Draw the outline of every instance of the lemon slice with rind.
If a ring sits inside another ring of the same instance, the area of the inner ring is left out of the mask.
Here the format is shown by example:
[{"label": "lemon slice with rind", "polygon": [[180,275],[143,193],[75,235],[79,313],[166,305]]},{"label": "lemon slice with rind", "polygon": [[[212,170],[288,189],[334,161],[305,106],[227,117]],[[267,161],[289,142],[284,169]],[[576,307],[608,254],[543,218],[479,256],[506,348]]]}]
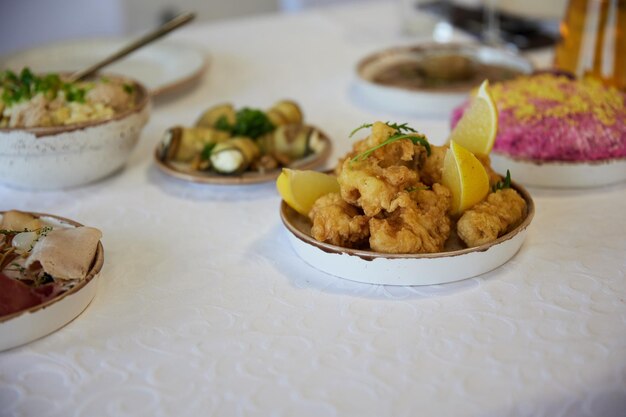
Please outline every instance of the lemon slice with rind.
[{"label": "lemon slice with rind", "polygon": [[455,127],[451,132],[449,140],[455,142],[475,154],[489,155],[493,147],[498,129],[498,110],[489,88],[489,84],[486,79],[480,86],[477,92]]},{"label": "lemon slice with rind", "polygon": [[483,200],[489,192],[489,177],[482,163],[476,158],[474,154],[456,142],[452,141],[444,159],[442,182],[443,185],[450,189],[452,196],[452,201],[451,214],[455,215],[460,214]]},{"label": "lemon slice with rind", "polygon": [[327,194],[340,191],[336,176],[315,171],[307,170],[296,170],[284,168],[277,179],[276,183],[279,194],[288,205],[299,213],[307,216],[313,205],[318,198]]}]

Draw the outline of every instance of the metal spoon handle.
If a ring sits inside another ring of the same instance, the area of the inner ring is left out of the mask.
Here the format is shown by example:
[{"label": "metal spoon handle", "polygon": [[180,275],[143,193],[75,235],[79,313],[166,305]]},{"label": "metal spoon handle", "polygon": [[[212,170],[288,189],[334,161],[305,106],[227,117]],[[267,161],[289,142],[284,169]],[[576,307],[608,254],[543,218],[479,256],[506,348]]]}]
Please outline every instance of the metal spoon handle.
[{"label": "metal spoon handle", "polygon": [[70,82],[77,81],[94,73],[106,66],[129,54],[137,49],[158,39],[175,29],[184,25],[196,18],[194,13],[183,13],[170,20],[155,30],[139,38],[115,53],[83,70],[80,70],[70,75],[69,80]]}]

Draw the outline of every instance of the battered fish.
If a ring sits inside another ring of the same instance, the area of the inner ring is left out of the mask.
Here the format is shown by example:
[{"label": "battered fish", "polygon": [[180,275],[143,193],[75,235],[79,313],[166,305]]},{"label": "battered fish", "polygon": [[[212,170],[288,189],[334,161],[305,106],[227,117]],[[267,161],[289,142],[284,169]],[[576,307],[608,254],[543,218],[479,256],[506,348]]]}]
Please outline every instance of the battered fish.
[{"label": "battered fish", "polygon": [[478,246],[492,241],[509,231],[518,225],[522,220],[526,210],[526,202],[514,189],[506,188],[489,194],[486,200],[478,204],[463,214],[457,224],[457,232],[460,238],[470,247]]},{"label": "battered fish", "polygon": [[400,195],[397,200],[398,208],[384,218],[373,218],[369,221],[370,235],[369,241],[371,249],[378,252],[391,253],[432,253],[442,251],[445,243],[450,234],[451,224],[447,214],[451,201],[450,191],[445,187],[439,184],[434,184],[432,190],[418,190],[410,193],[406,192]]},{"label": "battered fish", "polygon": [[409,189],[421,185],[417,168],[421,160],[425,158],[425,148],[421,145],[415,145],[409,140],[399,140],[377,149],[364,159],[353,161],[352,158],[362,152],[382,143],[397,131],[381,122],[375,122],[372,127],[372,132],[369,137],[355,144],[354,150],[343,162],[342,167],[338,172],[338,179],[341,189],[341,195],[348,203],[361,207],[366,215],[372,217],[384,210],[391,212],[398,206],[395,202],[399,195]]},{"label": "battered fish", "polygon": [[369,235],[369,229],[368,225],[369,217],[361,215],[358,209],[352,206],[342,199],[339,193],[332,193],[321,197],[316,200],[309,214],[313,224],[311,231],[312,236],[317,240],[339,246],[351,248],[358,248],[366,245]]}]

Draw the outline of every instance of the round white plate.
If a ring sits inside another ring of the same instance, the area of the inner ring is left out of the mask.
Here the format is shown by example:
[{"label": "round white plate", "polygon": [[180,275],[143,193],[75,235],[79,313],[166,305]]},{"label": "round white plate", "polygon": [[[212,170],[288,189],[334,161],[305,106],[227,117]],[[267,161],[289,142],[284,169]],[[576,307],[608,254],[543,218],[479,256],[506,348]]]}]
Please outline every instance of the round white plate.
[{"label": "round white plate", "polygon": [[534,215],[534,204],[528,192],[521,186],[513,184],[513,186],[527,202],[527,215],[518,227],[491,243],[472,248],[463,248],[458,244],[451,243],[445,252],[432,254],[411,254],[407,255],[379,253],[365,250],[354,250],[316,241],[310,234],[311,223],[308,218],[299,214],[283,201],[280,210],[281,218],[288,231],[289,240],[295,251],[303,260],[315,268],[332,275],[349,280],[372,284],[412,286],[441,284],[473,277],[495,269],[506,262],[516,254],[524,241],[528,227]]},{"label": "round white plate", "polygon": [[[191,47],[186,44],[166,39],[154,43],[134,52],[121,60],[106,67],[103,71],[109,73],[123,75],[137,80],[146,86],[153,96],[174,90],[187,84],[199,78],[206,67],[207,62],[204,53]],[[26,66],[30,67],[34,72],[70,72],[85,68],[111,54],[127,44],[130,39],[87,39],[63,42],[22,51],[0,58],[0,68],[19,70]]]},{"label": "round white plate", "polygon": [[[0,351],[10,349],[33,341],[49,334],[61,328],[81,314],[92,300],[95,295],[97,287],[97,279],[102,268],[104,257],[104,251],[100,242],[91,267],[86,278],[71,289],[48,301],[25,310],[8,315],[0,317]],[[77,227],[81,224],[59,217],[46,214],[30,213],[51,224],[60,224],[71,227]]]},{"label": "round white plate", "polygon": [[525,73],[533,72],[533,66],[529,61],[522,57],[504,50],[469,44],[425,44],[414,46],[393,48],[377,52],[361,60],[356,67],[355,91],[356,99],[379,110],[412,115],[427,115],[448,116],[452,110],[467,100],[467,96],[474,85],[469,85],[465,88],[458,88],[452,89],[447,87],[423,89],[414,89],[385,85],[373,81],[373,77],[382,69],[399,62],[413,61],[425,59],[427,54],[433,51],[448,50],[472,57],[482,63],[497,64]]},{"label": "round white plate", "polygon": [[[190,169],[188,163],[180,163],[169,161],[164,161],[161,157],[163,144],[159,143],[155,149],[154,160],[158,168],[167,175],[189,182],[204,184],[223,185],[245,185],[262,183],[275,181],[282,171],[282,167],[264,172],[247,171],[236,175],[224,175],[214,172],[197,171]],[[332,143],[329,137],[325,134],[321,133],[320,138],[323,144],[320,151],[293,162],[288,168],[304,170],[318,168],[328,159],[332,149]]]},{"label": "round white plate", "polygon": [[616,159],[593,162],[552,162],[517,159],[492,151],[490,156],[492,166],[496,172],[504,172],[508,169],[513,179],[522,184],[529,186],[552,188],[585,188],[601,186],[617,183],[626,180],[626,159]]}]

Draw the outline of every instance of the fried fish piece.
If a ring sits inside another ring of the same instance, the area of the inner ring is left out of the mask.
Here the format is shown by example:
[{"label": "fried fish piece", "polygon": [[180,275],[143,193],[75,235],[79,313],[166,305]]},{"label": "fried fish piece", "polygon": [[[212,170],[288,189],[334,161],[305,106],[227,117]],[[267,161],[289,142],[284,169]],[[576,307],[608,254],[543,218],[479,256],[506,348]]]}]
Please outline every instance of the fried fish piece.
[{"label": "fried fish piece", "polygon": [[309,217],[313,223],[311,234],[316,240],[333,244],[339,246],[353,248],[361,247],[366,244],[369,236],[369,229],[368,225],[369,217],[362,215],[356,207],[352,206],[342,199],[339,193],[331,193],[317,199],[309,213]]},{"label": "fried fish piece", "polygon": [[436,183],[441,183],[443,169],[443,165],[446,153],[449,147],[448,145],[441,146],[431,145],[431,154],[426,158],[419,171],[421,181],[428,185],[432,185]]},{"label": "fried fish piece", "polygon": [[356,162],[346,161],[338,179],[341,191],[341,196],[349,203],[361,207],[366,215],[372,217],[384,210],[391,212],[398,206],[395,202],[399,195],[408,189],[419,185],[418,172],[407,167],[398,165],[385,168],[380,167],[373,158]]},{"label": "fried fish piece", "polygon": [[506,188],[489,194],[486,200],[478,204],[464,213],[459,220],[457,224],[457,232],[460,238],[470,247],[478,246],[493,241],[503,234],[511,230],[519,224],[523,219],[526,209],[526,202],[514,189]]},{"label": "fried fish piece", "polygon": [[445,243],[449,236],[451,228],[450,220],[447,215],[451,202],[451,194],[447,188],[439,184],[434,184],[432,190],[418,190],[410,193],[406,191],[397,198],[398,208],[383,218],[373,218],[369,221],[370,235],[370,246],[372,250],[385,253],[432,253],[442,251]]}]

